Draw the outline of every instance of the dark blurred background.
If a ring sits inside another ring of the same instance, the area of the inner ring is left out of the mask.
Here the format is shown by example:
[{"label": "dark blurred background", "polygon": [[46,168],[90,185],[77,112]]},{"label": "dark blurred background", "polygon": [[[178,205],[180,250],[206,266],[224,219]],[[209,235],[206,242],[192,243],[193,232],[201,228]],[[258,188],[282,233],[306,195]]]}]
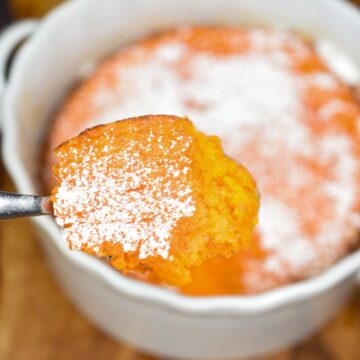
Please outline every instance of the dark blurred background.
[{"label": "dark blurred background", "polygon": [[38,17],[42,16],[52,8],[61,2],[61,0],[0,0],[0,26],[4,26],[6,24],[12,19],[16,18],[17,19],[31,17]]},{"label": "dark blurred background", "polygon": [[10,22],[10,13],[8,5],[8,2],[4,0],[0,0],[0,28],[2,28],[7,24]]}]

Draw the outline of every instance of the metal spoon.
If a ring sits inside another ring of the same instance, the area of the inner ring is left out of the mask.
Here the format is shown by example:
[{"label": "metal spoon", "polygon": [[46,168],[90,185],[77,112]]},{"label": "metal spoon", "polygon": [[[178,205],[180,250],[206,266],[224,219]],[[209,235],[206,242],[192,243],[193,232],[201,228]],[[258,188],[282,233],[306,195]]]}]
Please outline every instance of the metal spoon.
[{"label": "metal spoon", "polygon": [[53,213],[52,208],[52,204],[49,197],[36,196],[19,194],[0,191],[0,220],[5,219],[28,216],[46,215],[50,215]]}]

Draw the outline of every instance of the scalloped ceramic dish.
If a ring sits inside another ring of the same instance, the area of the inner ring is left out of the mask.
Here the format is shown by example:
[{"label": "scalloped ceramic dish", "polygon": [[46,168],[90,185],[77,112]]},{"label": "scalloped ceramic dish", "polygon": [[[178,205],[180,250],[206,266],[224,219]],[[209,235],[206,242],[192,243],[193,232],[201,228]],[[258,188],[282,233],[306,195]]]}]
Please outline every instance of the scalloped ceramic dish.
[{"label": "scalloped ceramic dish", "polygon": [[[95,0],[79,0],[70,2],[56,9],[40,23],[28,22],[16,24],[5,33],[0,42],[0,69],[4,66],[8,53],[19,40],[30,34],[30,38],[19,52],[7,84],[0,76],[0,90],[4,91],[2,114],[3,126],[3,159],[20,193],[37,193],[37,160],[46,120],[63,92],[76,76],[81,65],[104,55],[120,44],[154,31],[183,23],[238,24],[263,24],[288,26],[318,37],[329,39],[350,55],[360,65],[360,43],[354,34],[360,34],[360,12],[342,0],[293,0],[290,7],[288,0],[211,0],[174,1],[158,0],[109,0],[100,2]],[[100,328],[117,339],[128,342],[152,354],[181,359],[225,359],[259,355],[275,351],[299,341],[316,330],[332,317],[344,303],[357,281],[357,274],[360,269],[360,251],[353,253],[318,277],[260,295],[248,297],[236,296],[195,298],[179,295],[160,288],[131,280],[121,275],[104,263],[82,253],[70,252],[60,238],[59,230],[51,218],[33,218],[50,265],[63,289],[80,310]]]}]

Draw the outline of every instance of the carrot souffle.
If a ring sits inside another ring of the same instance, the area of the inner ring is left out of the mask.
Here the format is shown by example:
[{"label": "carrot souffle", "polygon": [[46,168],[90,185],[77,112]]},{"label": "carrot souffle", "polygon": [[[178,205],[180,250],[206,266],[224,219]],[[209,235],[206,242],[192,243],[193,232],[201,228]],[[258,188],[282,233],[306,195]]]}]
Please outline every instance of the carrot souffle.
[{"label": "carrot souffle", "polygon": [[[308,278],[318,274],[359,246],[360,212],[360,107],[352,89],[329,65],[316,43],[290,31],[257,28],[197,27],[183,26],[136,42],[120,49],[100,64],[72,91],[67,94],[49,126],[42,164],[42,178],[48,192],[57,184],[51,170],[56,161],[53,149],[86,128],[116,120],[148,114],[172,114],[182,117],[188,116],[202,133],[219,136],[226,155],[248,168],[257,183],[261,198],[259,218],[249,248],[242,248],[230,258],[217,257],[204,263],[192,271],[192,283],[172,289],[191,295],[254,294]],[[158,272],[149,270],[144,274],[131,276],[161,285],[166,278]],[[204,159],[204,165],[210,168],[218,166]],[[97,243],[98,239],[91,237],[90,241]],[[182,281],[171,281],[178,284]]]},{"label": "carrot souffle", "polygon": [[188,119],[171,116],[150,115],[120,121],[95,127],[84,132],[59,146],[56,151],[59,161],[54,170],[58,183],[51,198],[57,223],[63,227],[63,236],[72,249],[80,249],[97,256],[110,258],[111,264],[120,271],[141,273],[151,271],[168,284],[181,285],[191,283],[191,270],[205,262],[220,256],[228,257],[238,250],[248,246],[258,214],[259,198],[255,183],[246,169],[224,154],[218,138],[198,132]]}]

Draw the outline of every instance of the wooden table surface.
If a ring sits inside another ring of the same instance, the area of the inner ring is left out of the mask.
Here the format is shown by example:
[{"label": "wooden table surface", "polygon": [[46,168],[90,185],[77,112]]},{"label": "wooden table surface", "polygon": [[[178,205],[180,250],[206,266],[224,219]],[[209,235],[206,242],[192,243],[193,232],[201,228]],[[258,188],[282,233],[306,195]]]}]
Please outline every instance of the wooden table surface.
[{"label": "wooden table surface", "polygon": [[[44,360],[81,359],[148,360],[156,358],[141,353],[125,344],[118,343],[99,331],[82,316],[72,305],[63,294],[48,269],[36,240],[36,237],[28,220],[20,219],[0,222],[0,360]],[[264,360],[360,360],[360,287],[354,293],[346,308],[329,324],[317,334],[294,348],[260,359]],[[15,189],[0,162],[0,189],[10,191]],[[7,19],[5,12],[0,10],[0,24]],[[17,0],[13,2],[19,7],[26,0]],[[20,16],[28,13],[19,11]],[[51,0],[51,4],[59,1]],[[33,3],[40,4],[39,0]],[[5,0],[0,0],[0,4]]]}]

